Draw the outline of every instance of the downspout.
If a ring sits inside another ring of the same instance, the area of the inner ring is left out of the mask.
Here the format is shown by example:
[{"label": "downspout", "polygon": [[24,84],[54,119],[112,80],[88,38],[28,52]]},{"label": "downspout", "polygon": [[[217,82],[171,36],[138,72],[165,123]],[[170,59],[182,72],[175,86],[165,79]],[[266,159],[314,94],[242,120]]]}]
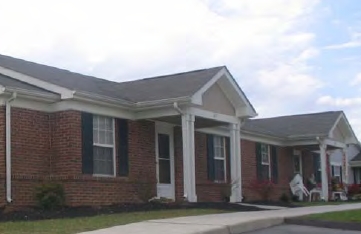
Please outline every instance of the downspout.
[{"label": "downspout", "polygon": [[6,101],[6,198],[8,203],[12,203],[12,190],[11,181],[12,183],[11,176],[11,126],[11,102],[16,98],[17,94],[16,92],[13,92],[11,97]]}]

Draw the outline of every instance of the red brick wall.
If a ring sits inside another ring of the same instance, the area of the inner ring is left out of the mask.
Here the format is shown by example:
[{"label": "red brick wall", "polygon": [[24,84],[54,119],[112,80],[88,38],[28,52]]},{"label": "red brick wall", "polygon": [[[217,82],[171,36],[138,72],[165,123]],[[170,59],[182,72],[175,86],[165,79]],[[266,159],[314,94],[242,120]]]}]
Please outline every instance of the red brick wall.
[{"label": "red brick wall", "polygon": [[[207,164],[207,157],[206,134],[198,132],[195,132],[195,153],[196,175],[196,191],[197,197],[199,202],[216,201],[222,201],[222,191],[225,187],[225,183],[217,183],[213,181],[208,181]],[[184,193],[183,188],[183,164],[182,141],[182,133],[180,127],[174,127],[175,153],[175,176],[176,200],[181,201],[183,198]],[[230,177],[230,173],[229,159],[227,162],[227,180],[229,181]]]},{"label": "red brick wall", "polygon": [[[149,183],[152,191],[152,195],[156,196],[156,173],[155,128],[154,122],[148,121],[128,121],[129,127],[129,177],[101,178],[81,174],[81,113],[77,111],[64,111],[50,114],[25,109],[13,108],[12,115],[13,197],[15,206],[35,205],[34,190],[37,185],[50,180],[64,184],[68,205],[105,205],[115,203],[140,201],[134,183],[140,181]],[[195,132],[196,179],[196,191],[199,201],[221,201],[222,190],[226,187],[224,183],[216,183],[207,179],[207,163],[206,134]],[[242,176],[243,194],[247,200],[255,200],[260,198],[251,188],[251,184],[257,176],[256,169],[255,142],[242,139],[241,144],[242,160]],[[293,166],[291,148],[278,147],[278,157],[279,181],[272,195],[272,199],[278,199],[283,192],[289,193],[288,184],[293,174]],[[183,200],[183,164],[181,127],[174,127],[175,162],[175,191],[177,200]],[[0,112],[0,166],[0,181],[4,186],[0,186],[0,206],[5,204],[5,111],[1,107]],[[313,165],[305,155],[303,166],[306,173],[313,172],[308,165]],[[230,165],[227,161],[227,178],[229,183],[230,175]],[[116,126],[115,130],[116,140],[118,135]],[[118,162],[116,161],[117,170],[118,172]]]},{"label": "red brick wall", "polygon": [[[260,194],[255,191],[252,187],[253,183],[255,183],[257,178],[256,155],[256,142],[251,141],[243,139],[241,141],[242,183],[243,195],[246,201],[258,200],[262,199],[261,198]],[[288,147],[281,147],[277,146],[278,164],[278,183],[276,183],[270,198],[273,200],[278,200],[283,192],[290,196],[289,183],[293,175],[292,149]]]},{"label": "red brick wall", "polygon": [[50,159],[51,171],[51,175],[63,176],[76,175],[80,175],[82,166],[82,155],[81,122],[81,112],[75,111],[63,111],[59,112],[50,114],[51,138],[51,149]]},{"label": "red brick wall", "polygon": [[[139,202],[139,196],[137,196],[135,182],[148,182],[152,190],[152,195],[156,195],[155,125],[150,121],[129,121],[129,166],[130,170],[129,177],[101,178],[88,175],[82,175],[81,166],[81,146],[81,113],[77,111],[64,111],[50,114],[26,109],[12,108],[12,183],[13,207],[35,205],[35,188],[42,183],[46,183],[50,181],[62,183],[65,189],[67,204],[76,206],[81,205],[104,205],[125,202]],[[4,185],[0,187],[0,206],[6,205],[5,189],[5,109],[1,107],[0,112],[0,153],[0,182]],[[118,135],[116,126],[115,130],[116,140]],[[117,170],[118,172],[118,164],[116,160]]]},{"label": "red brick wall", "polygon": [[12,155],[12,173],[16,175],[20,175],[24,174],[29,175],[45,175],[49,173],[50,135],[49,115],[47,113],[17,108],[12,108],[11,115]]}]

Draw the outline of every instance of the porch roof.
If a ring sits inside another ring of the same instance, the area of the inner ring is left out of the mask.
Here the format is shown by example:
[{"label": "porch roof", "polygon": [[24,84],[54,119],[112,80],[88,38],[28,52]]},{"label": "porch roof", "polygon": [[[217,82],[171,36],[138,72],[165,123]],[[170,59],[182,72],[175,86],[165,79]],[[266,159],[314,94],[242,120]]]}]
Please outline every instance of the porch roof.
[{"label": "porch roof", "polygon": [[242,129],[248,131],[272,136],[282,138],[294,139],[314,137],[320,136],[324,136],[328,135],[331,129],[342,112],[343,111],[332,111],[330,112],[316,113],[308,114],[285,116],[275,117],[271,118],[255,119],[250,119],[245,122]]},{"label": "porch roof", "polygon": [[270,140],[280,145],[293,146],[297,145],[310,146],[316,145],[316,149],[318,146],[318,139],[325,140],[331,145],[335,146],[337,148],[341,148],[346,144],[356,144],[358,141],[343,111],[331,111],[327,112],[294,115],[260,119],[247,119],[241,129],[243,133],[253,135],[266,140]]}]

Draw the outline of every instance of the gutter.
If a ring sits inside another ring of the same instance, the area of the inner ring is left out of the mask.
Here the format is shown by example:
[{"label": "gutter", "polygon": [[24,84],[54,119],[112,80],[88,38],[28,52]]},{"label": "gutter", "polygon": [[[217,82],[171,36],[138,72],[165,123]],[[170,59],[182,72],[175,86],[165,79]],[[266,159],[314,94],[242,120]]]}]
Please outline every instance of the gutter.
[{"label": "gutter", "polygon": [[12,173],[11,172],[11,102],[16,99],[17,93],[13,92],[11,97],[6,101],[6,199],[8,203],[12,203],[12,188],[11,181],[12,183],[11,177]]}]

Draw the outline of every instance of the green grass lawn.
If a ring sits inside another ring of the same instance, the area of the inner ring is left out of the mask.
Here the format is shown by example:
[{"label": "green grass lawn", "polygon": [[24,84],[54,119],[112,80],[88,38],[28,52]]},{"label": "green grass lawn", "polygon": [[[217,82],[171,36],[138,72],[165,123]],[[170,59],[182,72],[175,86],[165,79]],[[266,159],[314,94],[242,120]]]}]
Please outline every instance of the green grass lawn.
[{"label": "green grass lawn", "polygon": [[292,203],[295,205],[304,206],[314,206],[331,205],[341,205],[353,203],[361,203],[360,201],[356,201],[342,202],[343,201],[337,202],[332,201],[330,202],[326,202],[319,201],[315,202],[296,202]]},{"label": "green grass lawn", "polygon": [[353,210],[337,212],[333,212],[320,214],[315,214],[307,216],[304,217],[308,219],[325,220],[330,221],[349,222],[360,222],[361,224],[361,209],[357,210]]},{"label": "green grass lawn", "polygon": [[30,233],[45,234],[71,234],[81,232],[94,230],[114,226],[154,219],[159,219],[176,217],[202,215],[231,212],[229,211],[211,209],[184,209],[182,210],[167,210],[161,211],[141,212],[125,213],[110,215],[101,215],[92,217],[88,217],[68,219],[59,219],[38,221],[8,222],[0,223],[0,234],[26,234]]}]

